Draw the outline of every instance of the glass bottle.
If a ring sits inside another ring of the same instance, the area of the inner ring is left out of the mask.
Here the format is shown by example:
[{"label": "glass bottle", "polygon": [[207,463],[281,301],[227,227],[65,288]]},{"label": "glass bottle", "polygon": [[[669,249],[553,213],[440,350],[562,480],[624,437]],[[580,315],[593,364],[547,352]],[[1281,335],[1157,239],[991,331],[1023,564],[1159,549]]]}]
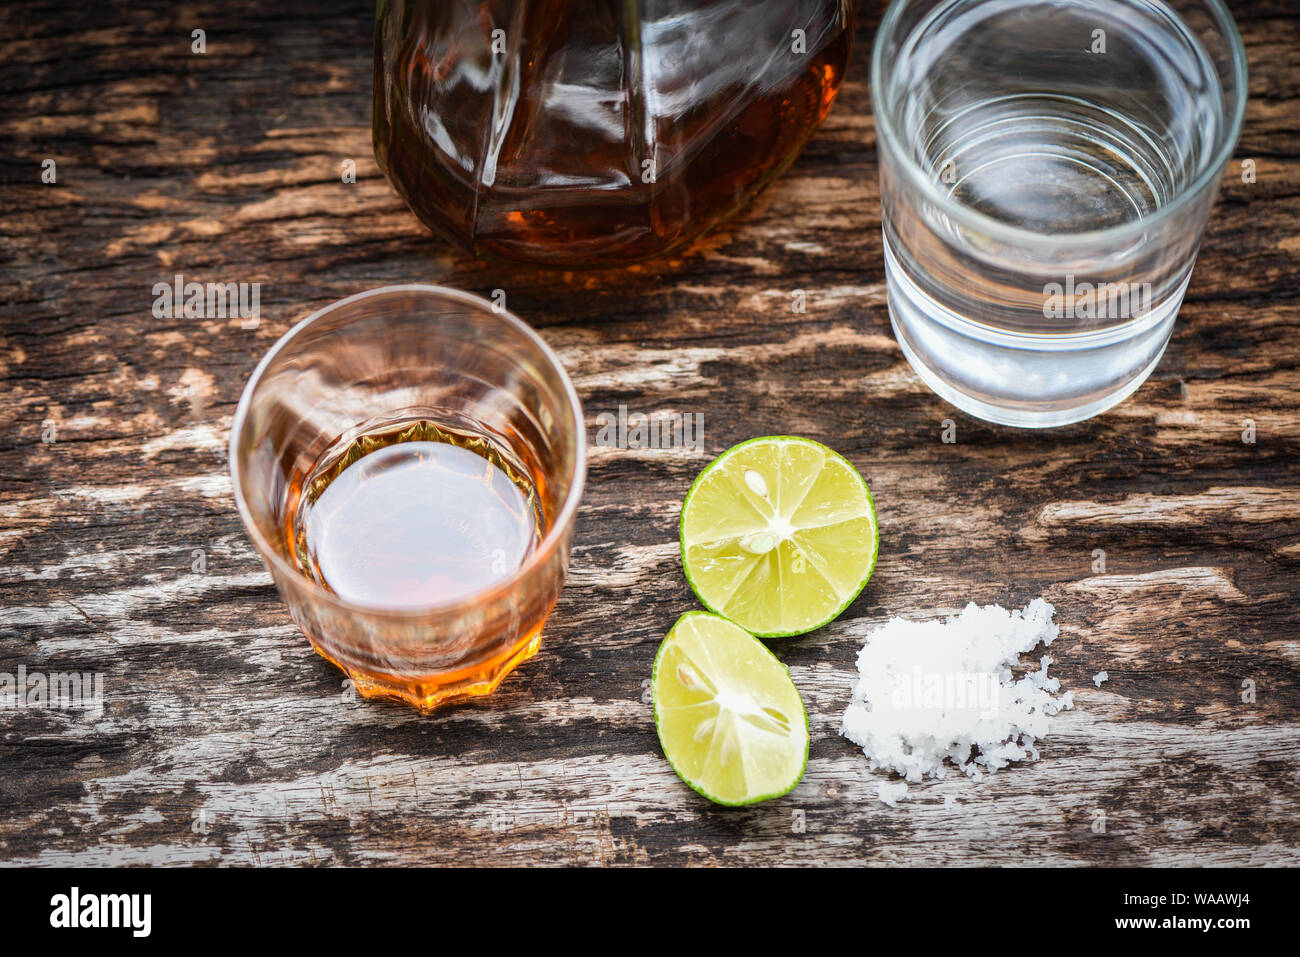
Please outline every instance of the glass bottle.
[{"label": "glass bottle", "polygon": [[436,233],[479,255],[560,267],[617,265],[656,256],[680,247],[740,208],[793,160],[827,114],[839,86],[852,44],[852,12],[846,0],[380,0],[375,33],[374,142],[378,164],[419,219]]}]

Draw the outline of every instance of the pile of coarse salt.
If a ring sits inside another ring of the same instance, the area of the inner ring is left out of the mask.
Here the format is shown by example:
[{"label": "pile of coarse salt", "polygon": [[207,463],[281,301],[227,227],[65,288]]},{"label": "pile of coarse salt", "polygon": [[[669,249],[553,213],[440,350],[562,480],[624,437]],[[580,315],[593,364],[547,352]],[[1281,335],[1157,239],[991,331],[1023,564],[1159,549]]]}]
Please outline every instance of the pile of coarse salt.
[{"label": "pile of coarse salt", "polygon": [[[872,769],[892,770],[911,782],[946,776],[950,763],[976,780],[1015,761],[1040,757],[1034,743],[1047,733],[1050,716],[1073,706],[1073,692],[1059,693],[1059,679],[1047,677],[1047,668],[1054,660],[1044,654],[1039,668],[1016,681],[1011,673],[1020,656],[1040,644],[1050,645],[1060,631],[1052,619],[1054,607],[1037,598],[1022,611],[1010,612],[998,606],[967,605],[960,615],[944,620],[914,622],[895,617],[870,634],[857,659],[858,676],[840,733],[862,747]],[[907,793],[906,783],[880,782],[879,798],[892,806]]]}]

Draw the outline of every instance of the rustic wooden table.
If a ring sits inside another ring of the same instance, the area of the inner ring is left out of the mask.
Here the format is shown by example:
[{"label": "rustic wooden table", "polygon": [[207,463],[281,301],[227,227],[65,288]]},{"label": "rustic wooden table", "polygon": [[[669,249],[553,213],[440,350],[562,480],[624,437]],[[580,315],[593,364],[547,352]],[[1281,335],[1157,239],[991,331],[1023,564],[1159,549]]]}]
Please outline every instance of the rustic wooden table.
[{"label": "rustic wooden table", "polygon": [[[0,708],[0,861],[10,864],[532,864],[1300,864],[1300,305],[1300,22],[1285,0],[1234,2],[1251,68],[1249,113],[1171,344],[1154,376],[1120,408],[1084,424],[1042,433],[994,428],[954,412],[911,373],[890,333],[884,296],[875,149],[866,70],[879,5],[863,5],[848,81],[825,126],[793,168],[742,215],[680,257],[620,273],[560,274],[476,262],[432,239],[402,205],[373,162],[370,135],[371,2],[168,4],[73,5],[44,1],[0,7],[0,288],[4,303],[0,340],[0,673],[103,673],[104,712]],[[679,782],[659,752],[646,690],[655,647],[676,616],[696,605],[678,566],[678,504],[706,458],[679,451],[593,449],[570,578],[539,653],[490,698],[427,717],[393,703],[346,700],[340,673],[312,652],[290,622],[234,511],[224,454],[233,407],[257,359],[297,318],[363,288],[427,280],[486,294],[499,287],[562,355],[593,422],[616,409],[703,413],[707,456],[759,433],[801,433],[835,446],[863,471],[878,500],[883,546],[874,580],[840,620],[806,638],[773,642],[808,703],[814,736],[807,776],[790,796],[745,810],[712,807]],[[971,601],[1020,605],[1041,594],[1056,604],[1063,635],[1050,652],[1077,701],[1042,745],[1042,760],[975,783],[954,778],[917,787],[896,810],[882,805],[862,754],[837,732],[863,635],[891,615],[938,616]],[[261,322],[154,318],[152,286],[179,273],[192,280],[261,283]],[[191,30],[206,30],[207,53],[191,54]],[[55,160],[57,182],[41,183],[44,160]],[[791,311],[793,291],[806,291],[806,313]],[[355,161],[356,183],[341,182],[343,161]]]}]

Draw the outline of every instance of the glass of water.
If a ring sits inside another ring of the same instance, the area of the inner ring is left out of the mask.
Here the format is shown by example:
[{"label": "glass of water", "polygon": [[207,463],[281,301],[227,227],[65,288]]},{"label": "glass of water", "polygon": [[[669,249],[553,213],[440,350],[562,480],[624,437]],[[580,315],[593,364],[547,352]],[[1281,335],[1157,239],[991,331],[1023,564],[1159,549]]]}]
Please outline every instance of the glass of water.
[{"label": "glass of water", "polygon": [[1219,0],[894,0],[876,36],[871,79],[879,149],[885,263],[891,321],[900,347],[919,376],[945,400],[981,419],[1022,427],[1058,426],[1099,414],[1134,392],[1156,366],[1171,334],[1221,177],[1240,133],[1246,95],[1246,59],[1235,25]]}]

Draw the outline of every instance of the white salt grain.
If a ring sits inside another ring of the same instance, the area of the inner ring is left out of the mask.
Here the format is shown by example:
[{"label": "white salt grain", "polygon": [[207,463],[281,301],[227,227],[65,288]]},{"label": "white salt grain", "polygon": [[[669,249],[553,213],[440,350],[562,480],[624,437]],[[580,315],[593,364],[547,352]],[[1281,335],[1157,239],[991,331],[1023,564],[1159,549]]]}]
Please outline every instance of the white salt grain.
[{"label": "white salt grain", "polygon": [[1099,689],[1103,682],[1109,680],[1108,672],[1104,670],[1093,676],[1094,683]]},{"label": "white salt grain", "polygon": [[903,782],[892,783],[887,781],[881,781],[877,787],[877,795],[881,801],[891,807],[897,807],[897,801],[905,798],[909,789],[907,784]]},{"label": "white salt grain", "polygon": [[[944,777],[954,767],[976,780],[1015,761],[1039,758],[1035,743],[1047,733],[1050,716],[1073,706],[1073,691],[1058,695],[1060,680],[1047,675],[1051,657],[1043,654],[1039,669],[1014,680],[1011,669],[1021,656],[1041,644],[1050,645],[1060,631],[1052,621],[1053,606],[1037,598],[1022,611],[1010,612],[996,605],[980,607],[972,603],[953,619],[915,622],[894,618],[870,634],[857,659],[858,675],[840,733],[862,747],[871,768],[892,771],[911,782]],[[879,798],[892,807],[906,792],[906,784],[880,783]]]}]

